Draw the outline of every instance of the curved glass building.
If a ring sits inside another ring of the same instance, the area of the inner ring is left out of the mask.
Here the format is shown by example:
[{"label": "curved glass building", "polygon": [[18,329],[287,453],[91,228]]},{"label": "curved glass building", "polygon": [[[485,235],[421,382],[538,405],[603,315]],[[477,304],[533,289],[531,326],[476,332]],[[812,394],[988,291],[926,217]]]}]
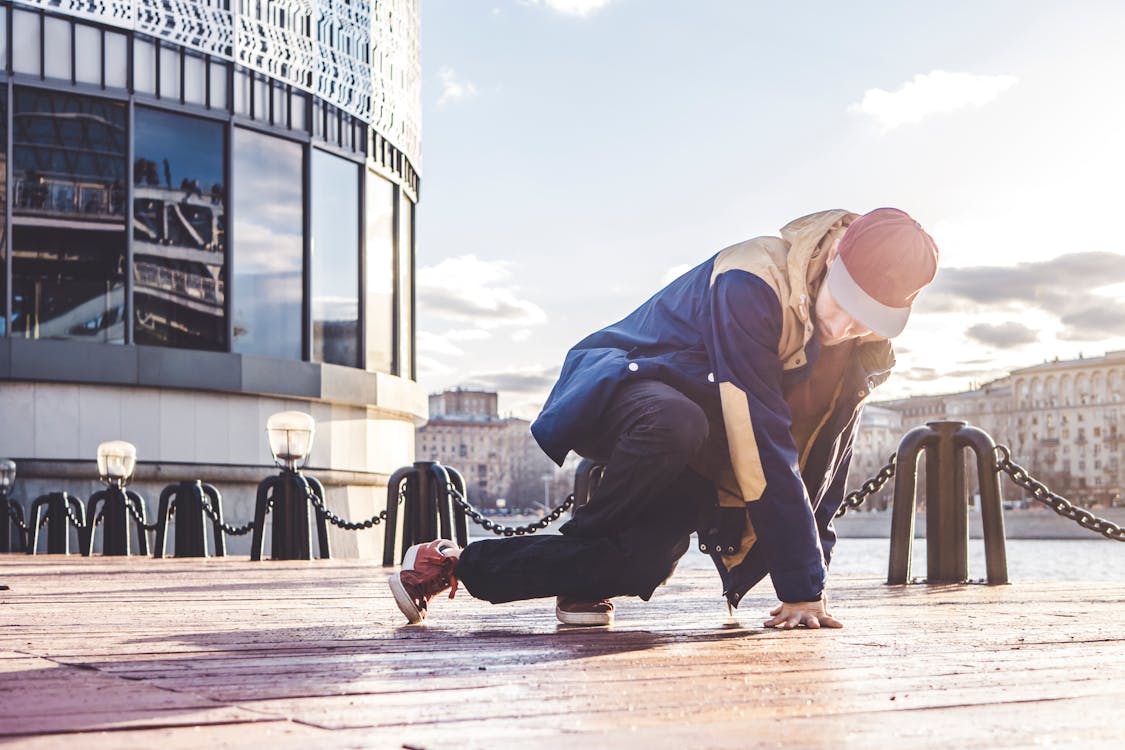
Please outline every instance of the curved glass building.
[{"label": "curved glass building", "polygon": [[[138,446],[137,487],[152,505],[161,487],[182,479],[203,479],[221,489],[231,521],[249,520],[254,487],[272,467],[263,425],[269,413],[289,409],[308,411],[319,424],[309,470],[327,485],[330,506],[341,515],[362,519],[383,506],[387,474],[413,460],[414,431],[428,408],[414,376],[414,233],[420,147],[419,0],[26,0],[0,3],[0,192],[0,305],[0,454],[19,463],[15,495],[29,501],[41,492],[64,489],[85,499],[94,489],[96,445],[121,438]],[[373,554],[376,534],[340,536],[337,551]]]}]

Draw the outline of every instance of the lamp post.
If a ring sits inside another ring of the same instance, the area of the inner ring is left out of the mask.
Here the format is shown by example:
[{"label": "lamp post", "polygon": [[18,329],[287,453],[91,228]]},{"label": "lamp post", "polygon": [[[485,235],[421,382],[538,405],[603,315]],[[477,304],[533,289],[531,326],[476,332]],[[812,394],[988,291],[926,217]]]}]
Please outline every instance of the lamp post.
[{"label": "lamp post", "polygon": [[[311,451],[315,434],[315,420],[307,412],[287,411],[274,414],[267,419],[266,429],[270,452],[282,472],[263,481],[258,485],[251,553],[251,560],[262,560],[264,541],[264,527],[267,514],[272,512],[271,559],[312,559],[312,505],[318,502],[323,507],[324,491],[322,484],[313,477],[306,476],[301,472]],[[316,520],[320,558],[330,557],[327,523],[323,514],[317,509]]]},{"label": "lamp post", "polygon": [[[15,462],[8,459],[0,459],[0,552],[12,552],[11,538],[12,530],[11,526],[14,518],[22,526],[23,519],[21,506],[9,497],[9,491],[14,483],[17,468]],[[18,527],[19,539],[23,542],[23,533],[22,528]]]},{"label": "lamp post", "polygon": [[103,531],[102,544],[102,554],[109,556],[126,556],[132,554],[128,525],[132,514],[135,521],[138,553],[148,555],[148,546],[145,528],[145,506],[143,498],[137,493],[126,488],[128,481],[132,478],[136,464],[136,447],[127,441],[116,440],[101,443],[97,449],[98,477],[107,487],[95,493],[88,499],[86,515],[87,521],[84,555],[92,554],[94,533],[98,525],[99,505]]}]

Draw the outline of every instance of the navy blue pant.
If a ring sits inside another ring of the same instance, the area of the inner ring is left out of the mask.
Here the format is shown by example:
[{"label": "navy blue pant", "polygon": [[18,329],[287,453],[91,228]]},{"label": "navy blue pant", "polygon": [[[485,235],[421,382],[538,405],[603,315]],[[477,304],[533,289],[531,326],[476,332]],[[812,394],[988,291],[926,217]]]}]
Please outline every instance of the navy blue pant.
[{"label": "navy blue pant", "polygon": [[577,510],[556,536],[542,534],[477,541],[464,548],[455,574],[474,597],[495,603],[560,595],[595,600],[631,594],[646,599],[672,573],[679,558],[688,550],[691,533],[714,504],[714,486],[687,467],[708,442],[709,422],[702,408],[681,393],[660,381],[629,382],[618,388],[609,406],[577,450],[580,455],[607,463],[604,477],[587,505]]}]

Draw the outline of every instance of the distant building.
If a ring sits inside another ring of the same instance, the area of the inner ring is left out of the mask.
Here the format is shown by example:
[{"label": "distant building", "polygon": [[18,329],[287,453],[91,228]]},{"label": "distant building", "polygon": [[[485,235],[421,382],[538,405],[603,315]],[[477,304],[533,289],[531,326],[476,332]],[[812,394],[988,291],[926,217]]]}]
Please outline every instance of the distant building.
[{"label": "distant building", "polygon": [[[853,458],[850,470],[850,477],[857,480],[848,486],[848,491],[858,488],[858,482],[875,475],[895,450],[903,432],[903,417],[901,413],[893,409],[871,404],[864,408],[853,446]],[[865,509],[884,509],[889,505],[893,490],[893,485],[889,484],[865,502]]]},{"label": "distant building", "polygon": [[488,391],[458,388],[429,396],[430,421],[416,433],[416,455],[419,460],[434,460],[457,469],[464,475],[471,502],[480,507],[497,507],[497,500],[503,499],[507,508],[536,508],[544,499],[544,477],[553,482],[555,466],[533,440],[528,420],[499,416],[497,393]]},{"label": "distant building", "polygon": [[[1125,352],[1117,350],[1101,357],[1049,362],[1015,370],[1007,376],[967,392],[893,400],[870,405],[902,414],[902,433],[924,422],[943,419],[961,420],[980,427],[1000,443],[1010,447],[1014,459],[1056,491],[1081,504],[1125,505]],[[853,484],[866,477],[858,469],[874,460],[867,456],[875,439],[862,434],[870,428],[865,421],[856,442],[852,470]],[[1014,497],[1019,492],[1009,483],[1004,491]]]}]

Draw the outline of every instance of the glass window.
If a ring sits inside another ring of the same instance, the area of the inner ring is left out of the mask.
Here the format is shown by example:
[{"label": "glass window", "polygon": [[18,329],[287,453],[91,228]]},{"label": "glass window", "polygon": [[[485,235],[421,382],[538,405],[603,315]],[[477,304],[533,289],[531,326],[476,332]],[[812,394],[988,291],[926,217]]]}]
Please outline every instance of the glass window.
[{"label": "glass window", "polygon": [[106,31],[104,35],[105,67],[105,83],[106,87],[127,88],[128,51],[128,39],[125,35],[114,32]]},{"label": "glass window", "polygon": [[234,351],[290,359],[302,359],[303,301],[303,150],[300,144],[235,127],[232,148],[233,178],[232,211],[234,219],[232,230]]},{"label": "glass window", "polygon": [[212,61],[210,64],[210,95],[209,106],[213,108],[226,109],[228,105],[227,96],[228,80],[227,82],[228,70],[227,65],[221,62]]},{"label": "glass window", "polygon": [[36,75],[40,75],[40,22],[41,16],[37,13],[12,9],[12,27],[13,50],[12,64],[14,72]]},{"label": "glass window", "polygon": [[394,289],[394,185],[371,171],[366,172],[365,251],[365,307],[366,369],[373,371],[391,372],[393,361]]},{"label": "glass window", "polygon": [[226,234],[223,124],[138,106],[135,110],[133,228],[135,343],[221,351],[227,349],[227,323],[225,311]]},{"label": "glass window", "polygon": [[44,57],[45,76],[49,78],[63,79],[69,81],[72,77],[71,54],[71,25],[69,21],[63,19],[51,17],[44,17],[44,42],[46,50],[50,52]]},{"label": "glass window", "polygon": [[97,85],[101,85],[102,63],[102,51],[101,34],[99,30],[93,27],[79,24],[75,26],[75,79],[79,82]]},{"label": "glass window", "polygon": [[[7,57],[7,13],[0,11],[0,69],[6,65]],[[0,318],[4,318],[1,314]]]},{"label": "glass window", "polygon": [[239,69],[235,71],[234,78],[234,113],[242,115],[249,115],[250,87],[250,78],[247,71]]},{"label": "glass window", "polygon": [[312,158],[312,233],[311,254],[312,360],[354,367],[359,365],[359,203],[358,184],[360,167],[355,163],[315,149]]},{"label": "glass window", "polygon": [[252,117],[257,120],[269,121],[270,114],[269,83],[266,79],[258,75],[253,75],[253,83],[254,107]]},{"label": "glass window", "polygon": [[306,95],[302,92],[293,89],[290,96],[291,116],[291,128],[298,130],[307,130],[306,115]]},{"label": "glass window", "polygon": [[207,101],[206,66],[204,59],[200,56],[186,52],[184,56],[183,83],[184,100],[188,103],[204,105]]},{"label": "glass window", "polygon": [[[6,197],[5,193],[7,182],[6,148],[0,148],[0,336],[7,335],[7,314],[6,310],[7,302],[7,284],[6,253],[7,239],[5,235],[6,225]],[[7,135],[6,131],[7,121],[7,91],[5,87],[0,89],[0,143],[7,143]],[[6,17],[4,13],[0,12],[0,18]]]},{"label": "glass window", "polygon": [[134,90],[141,93],[155,94],[155,56],[156,52],[152,42],[138,38],[134,42]]},{"label": "glass window", "polygon": [[181,98],[181,64],[179,48],[160,45],[160,90],[159,94],[162,98],[177,99]]},{"label": "glass window", "polygon": [[272,87],[273,113],[273,124],[283,127],[288,127],[287,108],[288,94],[283,85],[276,83]]},{"label": "glass window", "polygon": [[397,308],[399,324],[398,331],[398,373],[401,377],[414,379],[413,362],[413,241],[413,205],[402,191],[398,189],[398,203],[399,207],[398,226],[397,261],[398,281]]},{"label": "glass window", "polygon": [[125,301],[124,270],[125,249],[126,109],[121,103],[66,93],[16,88],[13,118],[13,184],[12,333],[28,338],[83,338],[107,342],[123,342]]}]

